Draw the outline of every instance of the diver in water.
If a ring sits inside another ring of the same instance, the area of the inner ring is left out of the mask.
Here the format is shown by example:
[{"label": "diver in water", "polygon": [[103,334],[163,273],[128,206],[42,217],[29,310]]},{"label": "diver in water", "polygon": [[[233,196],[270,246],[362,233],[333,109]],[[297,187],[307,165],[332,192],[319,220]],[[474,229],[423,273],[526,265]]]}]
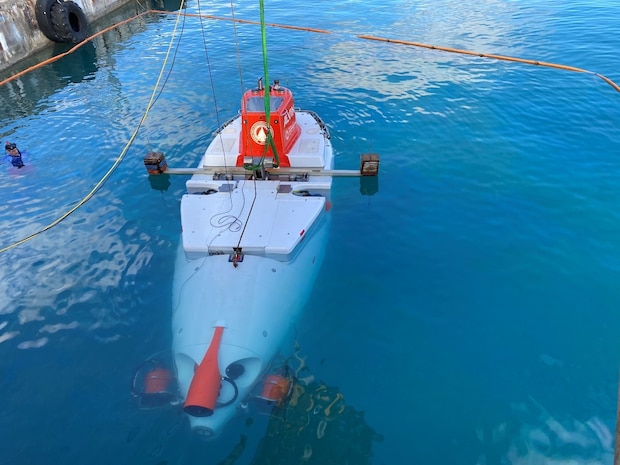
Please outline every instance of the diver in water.
[{"label": "diver in water", "polygon": [[10,157],[12,166],[16,167],[19,169],[25,166],[24,161],[23,163],[22,155],[21,151],[17,148],[16,144],[7,141],[5,146],[5,150]]}]

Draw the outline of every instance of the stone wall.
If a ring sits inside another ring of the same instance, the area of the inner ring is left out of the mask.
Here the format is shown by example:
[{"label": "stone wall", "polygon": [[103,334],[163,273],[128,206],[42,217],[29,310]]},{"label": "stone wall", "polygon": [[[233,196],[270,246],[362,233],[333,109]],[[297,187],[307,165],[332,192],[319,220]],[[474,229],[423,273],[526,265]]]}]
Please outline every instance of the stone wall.
[{"label": "stone wall", "polygon": [[[0,0],[0,71],[5,71],[18,64],[23,60],[48,47],[55,45],[39,29],[35,13],[36,0]],[[137,2],[134,0],[72,0],[81,8],[90,24],[128,4]],[[148,2],[141,2],[142,6]]]}]

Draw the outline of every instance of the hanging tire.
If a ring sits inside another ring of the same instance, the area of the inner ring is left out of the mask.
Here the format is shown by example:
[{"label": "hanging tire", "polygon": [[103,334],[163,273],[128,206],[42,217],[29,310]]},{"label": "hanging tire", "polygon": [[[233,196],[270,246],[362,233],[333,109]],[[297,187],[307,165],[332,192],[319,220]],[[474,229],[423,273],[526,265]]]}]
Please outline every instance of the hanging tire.
[{"label": "hanging tire", "polygon": [[35,7],[35,16],[40,30],[47,38],[55,42],[59,42],[59,38],[53,28],[51,21],[51,11],[54,5],[58,4],[58,0],[37,0]]},{"label": "hanging tire", "polygon": [[71,1],[65,1],[53,5],[51,12],[51,20],[54,30],[63,43],[80,43],[88,37],[88,23],[85,15],[79,6],[75,3]]},{"label": "hanging tire", "polygon": [[77,4],[72,1],[48,0],[38,0],[35,9],[36,16],[40,29],[46,37],[55,42],[64,43],[78,43],[84,40],[88,37],[88,23],[85,15],[81,8]]}]

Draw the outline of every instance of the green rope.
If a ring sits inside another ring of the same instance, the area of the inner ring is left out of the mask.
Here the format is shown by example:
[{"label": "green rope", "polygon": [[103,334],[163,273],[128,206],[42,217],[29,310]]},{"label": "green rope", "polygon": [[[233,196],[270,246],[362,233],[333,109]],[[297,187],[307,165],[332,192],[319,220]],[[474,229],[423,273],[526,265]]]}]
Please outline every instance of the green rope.
[{"label": "green rope", "polygon": [[274,154],[274,162],[273,166],[276,168],[279,167],[280,163],[278,155],[273,138],[271,129],[270,110],[270,82],[268,72],[267,49],[266,28],[264,10],[264,0],[259,0],[260,10],[260,22],[261,28],[262,50],[263,57],[264,79],[265,85],[264,98],[265,116],[268,127],[266,144],[265,145],[265,155],[267,152],[269,147],[271,147]]},{"label": "green rope", "polygon": [[265,25],[264,6],[264,0],[260,0],[259,4],[260,6],[260,14],[261,36],[262,45],[263,65],[264,71],[265,89],[264,98],[265,114],[268,125],[270,121],[270,105],[269,92],[267,92],[270,83],[269,78],[268,72],[267,49],[266,29]]}]

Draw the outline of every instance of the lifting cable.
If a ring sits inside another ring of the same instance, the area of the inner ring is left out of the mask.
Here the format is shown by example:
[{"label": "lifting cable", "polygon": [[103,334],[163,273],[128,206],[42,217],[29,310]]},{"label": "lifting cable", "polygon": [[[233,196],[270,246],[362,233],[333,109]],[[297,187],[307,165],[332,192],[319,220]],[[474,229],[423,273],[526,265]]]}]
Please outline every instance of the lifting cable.
[{"label": "lifting cable", "polygon": [[[0,249],[0,254],[24,243],[57,225],[64,220],[82,206],[96,194],[122,162],[137,135],[157,97],[157,90],[164,74],[176,35],[177,28],[181,17],[193,17],[247,24],[260,25],[262,33],[266,26],[278,28],[324,34],[333,34],[327,30],[274,23],[264,23],[264,11],[261,6],[261,22],[247,20],[221,17],[210,15],[183,13],[184,0],[181,0],[179,12],[172,12],[160,10],[148,10],[106,28],[94,34],[66,51],[39,63],[0,81],[0,87],[34,70],[56,61],[72,53],[85,44],[100,36],[125,24],[149,14],[169,15],[173,14],[177,16],[174,29],[162,67],[149,102],[143,115],[127,143],[113,164],[87,195],[83,198],[72,208],[46,226],[32,234],[7,246]],[[619,93],[620,86],[609,78],[599,73],[576,67],[547,62],[453,48],[417,42],[366,35],[357,35],[356,38],[363,40],[376,41],[423,48],[445,52],[546,67],[573,72],[590,74],[603,80]],[[269,114],[268,86],[265,92],[266,115]],[[278,163],[275,145],[269,131],[267,131],[268,140],[272,145]],[[265,78],[268,79],[266,51],[264,57]],[[263,47],[266,47],[266,40],[263,34]],[[263,0],[259,2],[263,6]],[[269,87],[269,81],[265,82]]]},{"label": "lifting cable", "polygon": [[[263,68],[265,84],[264,91],[264,103],[266,130],[266,137],[263,155],[258,165],[252,164],[243,165],[245,169],[257,171],[263,168],[266,155],[271,146],[274,156],[274,160],[273,167],[278,168],[280,164],[271,128],[270,103],[270,89],[268,69],[267,48],[266,32],[264,12],[264,0],[259,0],[261,35]],[[238,256],[241,252],[240,246],[244,233],[249,222],[245,221],[233,256],[233,265],[237,267]],[[252,214],[256,199],[256,172],[254,178],[254,195],[247,218],[249,219]]]},{"label": "lifting cable", "polygon": [[258,163],[253,163],[244,164],[244,168],[248,170],[255,171],[262,168],[267,154],[270,147],[274,155],[273,168],[279,168],[280,162],[272,132],[271,127],[270,91],[271,87],[269,78],[268,67],[267,49],[266,26],[264,12],[264,0],[259,0],[259,6],[261,38],[263,64],[264,82],[264,90],[263,95],[266,129],[266,139],[262,157]]},{"label": "lifting cable", "polygon": [[[263,72],[265,75],[265,90],[263,94],[265,102],[265,121],[267,124],[267,139],[265,142],[265,156],[270,146],[273,151],[274,162],[273,167],[277,169],[280,165],[280,160],[278,157],[278,152],[276,149],[276,145],[273,140],[273,134],[271,131],[271,86],[269,78],[269,67],[267,64],[267,29],[265,26],[265,0],[259,0],[260,12],[260,34],[263,51]],[[263,154],[263,160],[265,158]]]},{"label": "lifting cable", "polygon": [[269,147],[271,147],[274,155],[274,160],[273,167],[278,169],[280,163],[273,136],[271,127],[270,108],[270,92],[271,86],[269,78],[268,69],[267,49],[266,28],[264,10],[264,0],[259,0],[260,12],[261,40],[262,45],[263,65],[265,82],[264,95],[265,121],[267,125],[266,132],[266,138],[265,149],[263,157],[263,162]]},{"label": "lifting cable", "polygon": [[[205,53],[205,59],[207,67],[209,78],[209,82],[213,99],[215,114],[216,123],[218,128],[221,128],[221,123],[219,109],[216,96],[215,87],[212,70],[208,47],[207,44],[207,40],[205,32],[205,28],[202,22],[204,18],[200,16],[200,27],[202,35],[203,44],[203,48]],[[225,153],[224,142],[220,136],[220,140],[222,145],[222,152]],[[201,12],[201,4],[199,0],[197,2],[198,11]],[[226,157],[224,157],[224,162],[226,166]],[[227,166],[225,171],[228,171]],[[235,41],[236,39],[236,33],[235,35]]]}]

